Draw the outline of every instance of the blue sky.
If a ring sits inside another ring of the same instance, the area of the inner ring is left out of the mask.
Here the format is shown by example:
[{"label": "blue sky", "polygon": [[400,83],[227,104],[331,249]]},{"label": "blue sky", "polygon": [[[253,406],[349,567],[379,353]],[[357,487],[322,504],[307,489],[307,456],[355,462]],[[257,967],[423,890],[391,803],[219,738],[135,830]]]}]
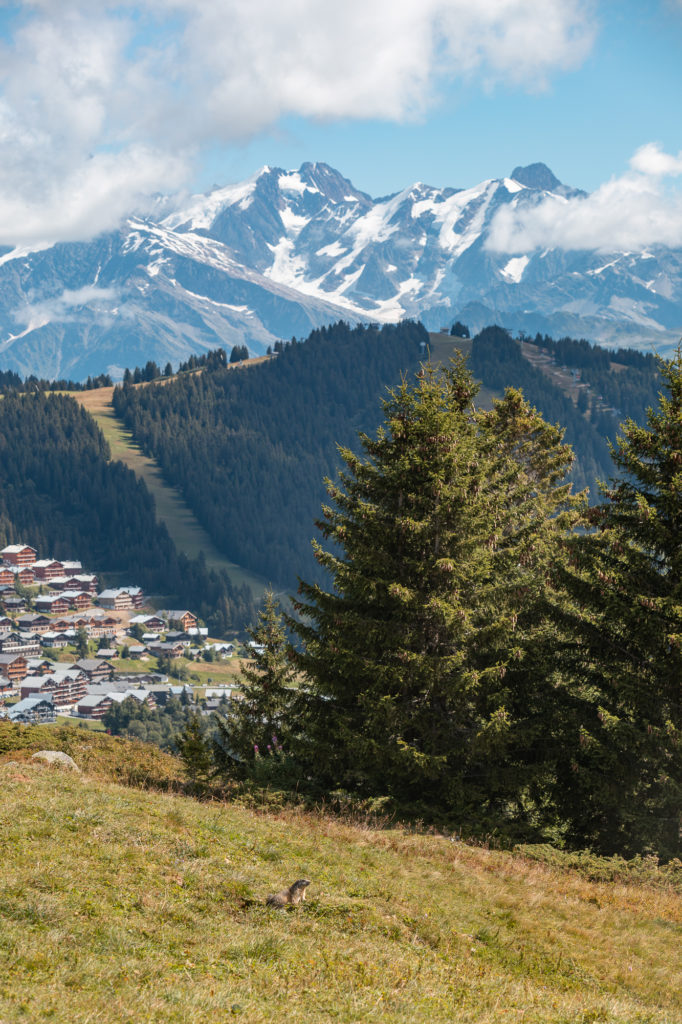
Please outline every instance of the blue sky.
[{"label": "blue sky", "polygon": [[295,168],[308,159],[329,162],[373,196],[394,192],[418,180],[439,186],[470,187],[485,178],[508,175],[515,165],[544,160],[563,182],[594,192],[591,206],[568,211],[571,219],[554,239],[547,235],[558,214],[555,207],[531,224],[509,223],[500,234],[500,246],[510,250],[551,242],[575,246],[590,244],[589,227],[597,222],[606,239],[630,213],[638,214],[636,234],[620,241],[642,246],[659,241],[682,245],[682,128],[679,106],[682,78],[682,0],[623,0],[401,0],[249,0],[148,0],[144,5],[104,0],[34,0],[30,3],[0,2],[0,244],[27,245],[89,237],[115,226],[134,210],[145,212],[154,193],[198,190],[247,178],[264,164]]},{"label": "blue sky", "polygon": [[221,181],[226,169],[229,179],[242,179],[264,164],[298,168],[303,161],[320,159],[342,170],[361,189],[375,195],[396,191],[417,180],[438,186],[466,187],[487,178],[508,174],[516,165],[545,161],[563,182],[591,191],[612,176],[622,174],[635,150],[649,142],[659,142],[666,151],[677,153],[682,147],[682,5],[671,2],[624,0],[593,5],[597,34],[589,55],[578,68],[552,74],[545,89],[499,84],[487,90],[479,81],[443,84],[441,100],[416,122],[342,120],[324,123],[289,116],[268,132],[238,147],[213,147],[195,178],[199,190]]}]

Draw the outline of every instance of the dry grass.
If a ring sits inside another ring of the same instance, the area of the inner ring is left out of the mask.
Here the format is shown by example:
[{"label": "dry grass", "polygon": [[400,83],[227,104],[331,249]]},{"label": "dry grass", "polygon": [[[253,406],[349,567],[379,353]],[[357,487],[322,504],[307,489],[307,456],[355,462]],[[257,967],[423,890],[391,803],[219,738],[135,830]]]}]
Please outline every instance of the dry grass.
[{"label": "dry grass", "polygon": [[[291,812],[261,814],[233,805],[197,802],[185,797],[125,788],[103,780],[103,768],[89,768],[84,747],[81,762],[99,778],[27,764],[0,767],[0,910],[4,919],[0,939],[5,969],[0,986],[0,1020],[84,1024],[221,1022],[235,1018],[251,1022],[380,1022],[576,1024],[591,1022],[673,1024],[682,1020],[682,901],[672,884],[606,884],[520,856],[474,848],[439,837],[352,826],[325,816]],[[303,874],[313,880],[306,905],[290,912],[272,911],[263,906],[266,895]],[[107,738],[89,735],[91,765],[98,744],[100,761]],[[108,741],[111,750],[129,751],[132,746]]]}]

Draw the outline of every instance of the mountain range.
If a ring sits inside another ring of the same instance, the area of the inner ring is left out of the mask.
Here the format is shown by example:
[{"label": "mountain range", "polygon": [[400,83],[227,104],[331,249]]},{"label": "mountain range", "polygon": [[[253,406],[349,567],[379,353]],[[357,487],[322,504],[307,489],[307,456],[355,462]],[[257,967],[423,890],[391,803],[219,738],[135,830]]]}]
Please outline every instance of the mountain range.
[{"label": "mountain range", "polygon": [[306,336],[312,328],[337,320],[389,322],[418,317],[432,331],[461,320],[474,331],[495,322],[515,331],[582,337],[608,345],[666,348],[677,341],[682,324],[682,251],[656,247],[640,252],[569,251],[550,249],[513,257],[486,248],[492,220],[503,205],[537,204],[549,193],[567,198],[585,194],[561,183],[543,163],[515,168],[509,177],[487,180],[471,188],[435,188],[419,182],[394,195],[373,199],[325,163],[304,163],[297,172],[266,167],[249,180],[186,199],[159,197],[152,216],[130,218],[118,230],[90,240],[27,249],[0,248],[0,368],[40,376],[79,379],[106,371],[118,379],[126,366],[178,361],[211,348],[246,344],[251,354],[260,354],[277,339]]}]

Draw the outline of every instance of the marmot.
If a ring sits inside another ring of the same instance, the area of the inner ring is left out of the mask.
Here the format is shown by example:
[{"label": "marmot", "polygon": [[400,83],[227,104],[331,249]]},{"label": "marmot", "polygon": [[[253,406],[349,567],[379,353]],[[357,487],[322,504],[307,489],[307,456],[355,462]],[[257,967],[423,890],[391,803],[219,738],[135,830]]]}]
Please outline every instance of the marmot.
[{"label": "marmot", "polygon": [[269,896],[266,901],[266,905],[272,907],[281,908],[287,905],[296,905],[305,899],[305,889],[312,883],[308,880],[304,879],[299,879],[290,886],[273,895]]}]

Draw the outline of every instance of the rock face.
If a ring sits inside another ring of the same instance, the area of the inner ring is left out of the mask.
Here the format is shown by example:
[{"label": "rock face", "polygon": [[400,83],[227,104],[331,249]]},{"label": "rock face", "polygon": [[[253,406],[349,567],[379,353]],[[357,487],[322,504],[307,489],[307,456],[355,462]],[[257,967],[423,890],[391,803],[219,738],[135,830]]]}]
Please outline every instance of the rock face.
[{"label": "rock face", "polygon": [[513,330],[585,337],[608,344],[666,346],[675,342],[682,327],[682,251],[655,247],[639,252],[541,250],[511,257],[486,248],[493,219],[500,209],[532,207],[550,194],[568,198],[585,194],[561,183],[544,163],[515,168],[510,177],[488,180],[469,188],[434,188],[419,182],[394,195],[373,199],[325,163],[304,163],[297,172],[267,167],[248,181],[196,196],[180,207],[168,199],[159,200],[156,217],[129,220],[120,230],[86,243],[62,244],[29,252],[24,249],[0,251],[0,369],[77,379],[107,371],[119,379],[125,366],[143,365],[150,359],[163,366],[211,348],[246,344],[252,354],[260,354],[277,339],[306,336],[312,328],[337,319],[389,322],[408,317],[422,319],[430,330],[460,320],[474,330],[495,322]]},{"label": "rock face", "polygon": [[64,752],[58,751],[43,750],[37,752],[32,755],[32,760],[41,761],[51,765],[55,764],[80,773],[80,769],[71,757]]}]

